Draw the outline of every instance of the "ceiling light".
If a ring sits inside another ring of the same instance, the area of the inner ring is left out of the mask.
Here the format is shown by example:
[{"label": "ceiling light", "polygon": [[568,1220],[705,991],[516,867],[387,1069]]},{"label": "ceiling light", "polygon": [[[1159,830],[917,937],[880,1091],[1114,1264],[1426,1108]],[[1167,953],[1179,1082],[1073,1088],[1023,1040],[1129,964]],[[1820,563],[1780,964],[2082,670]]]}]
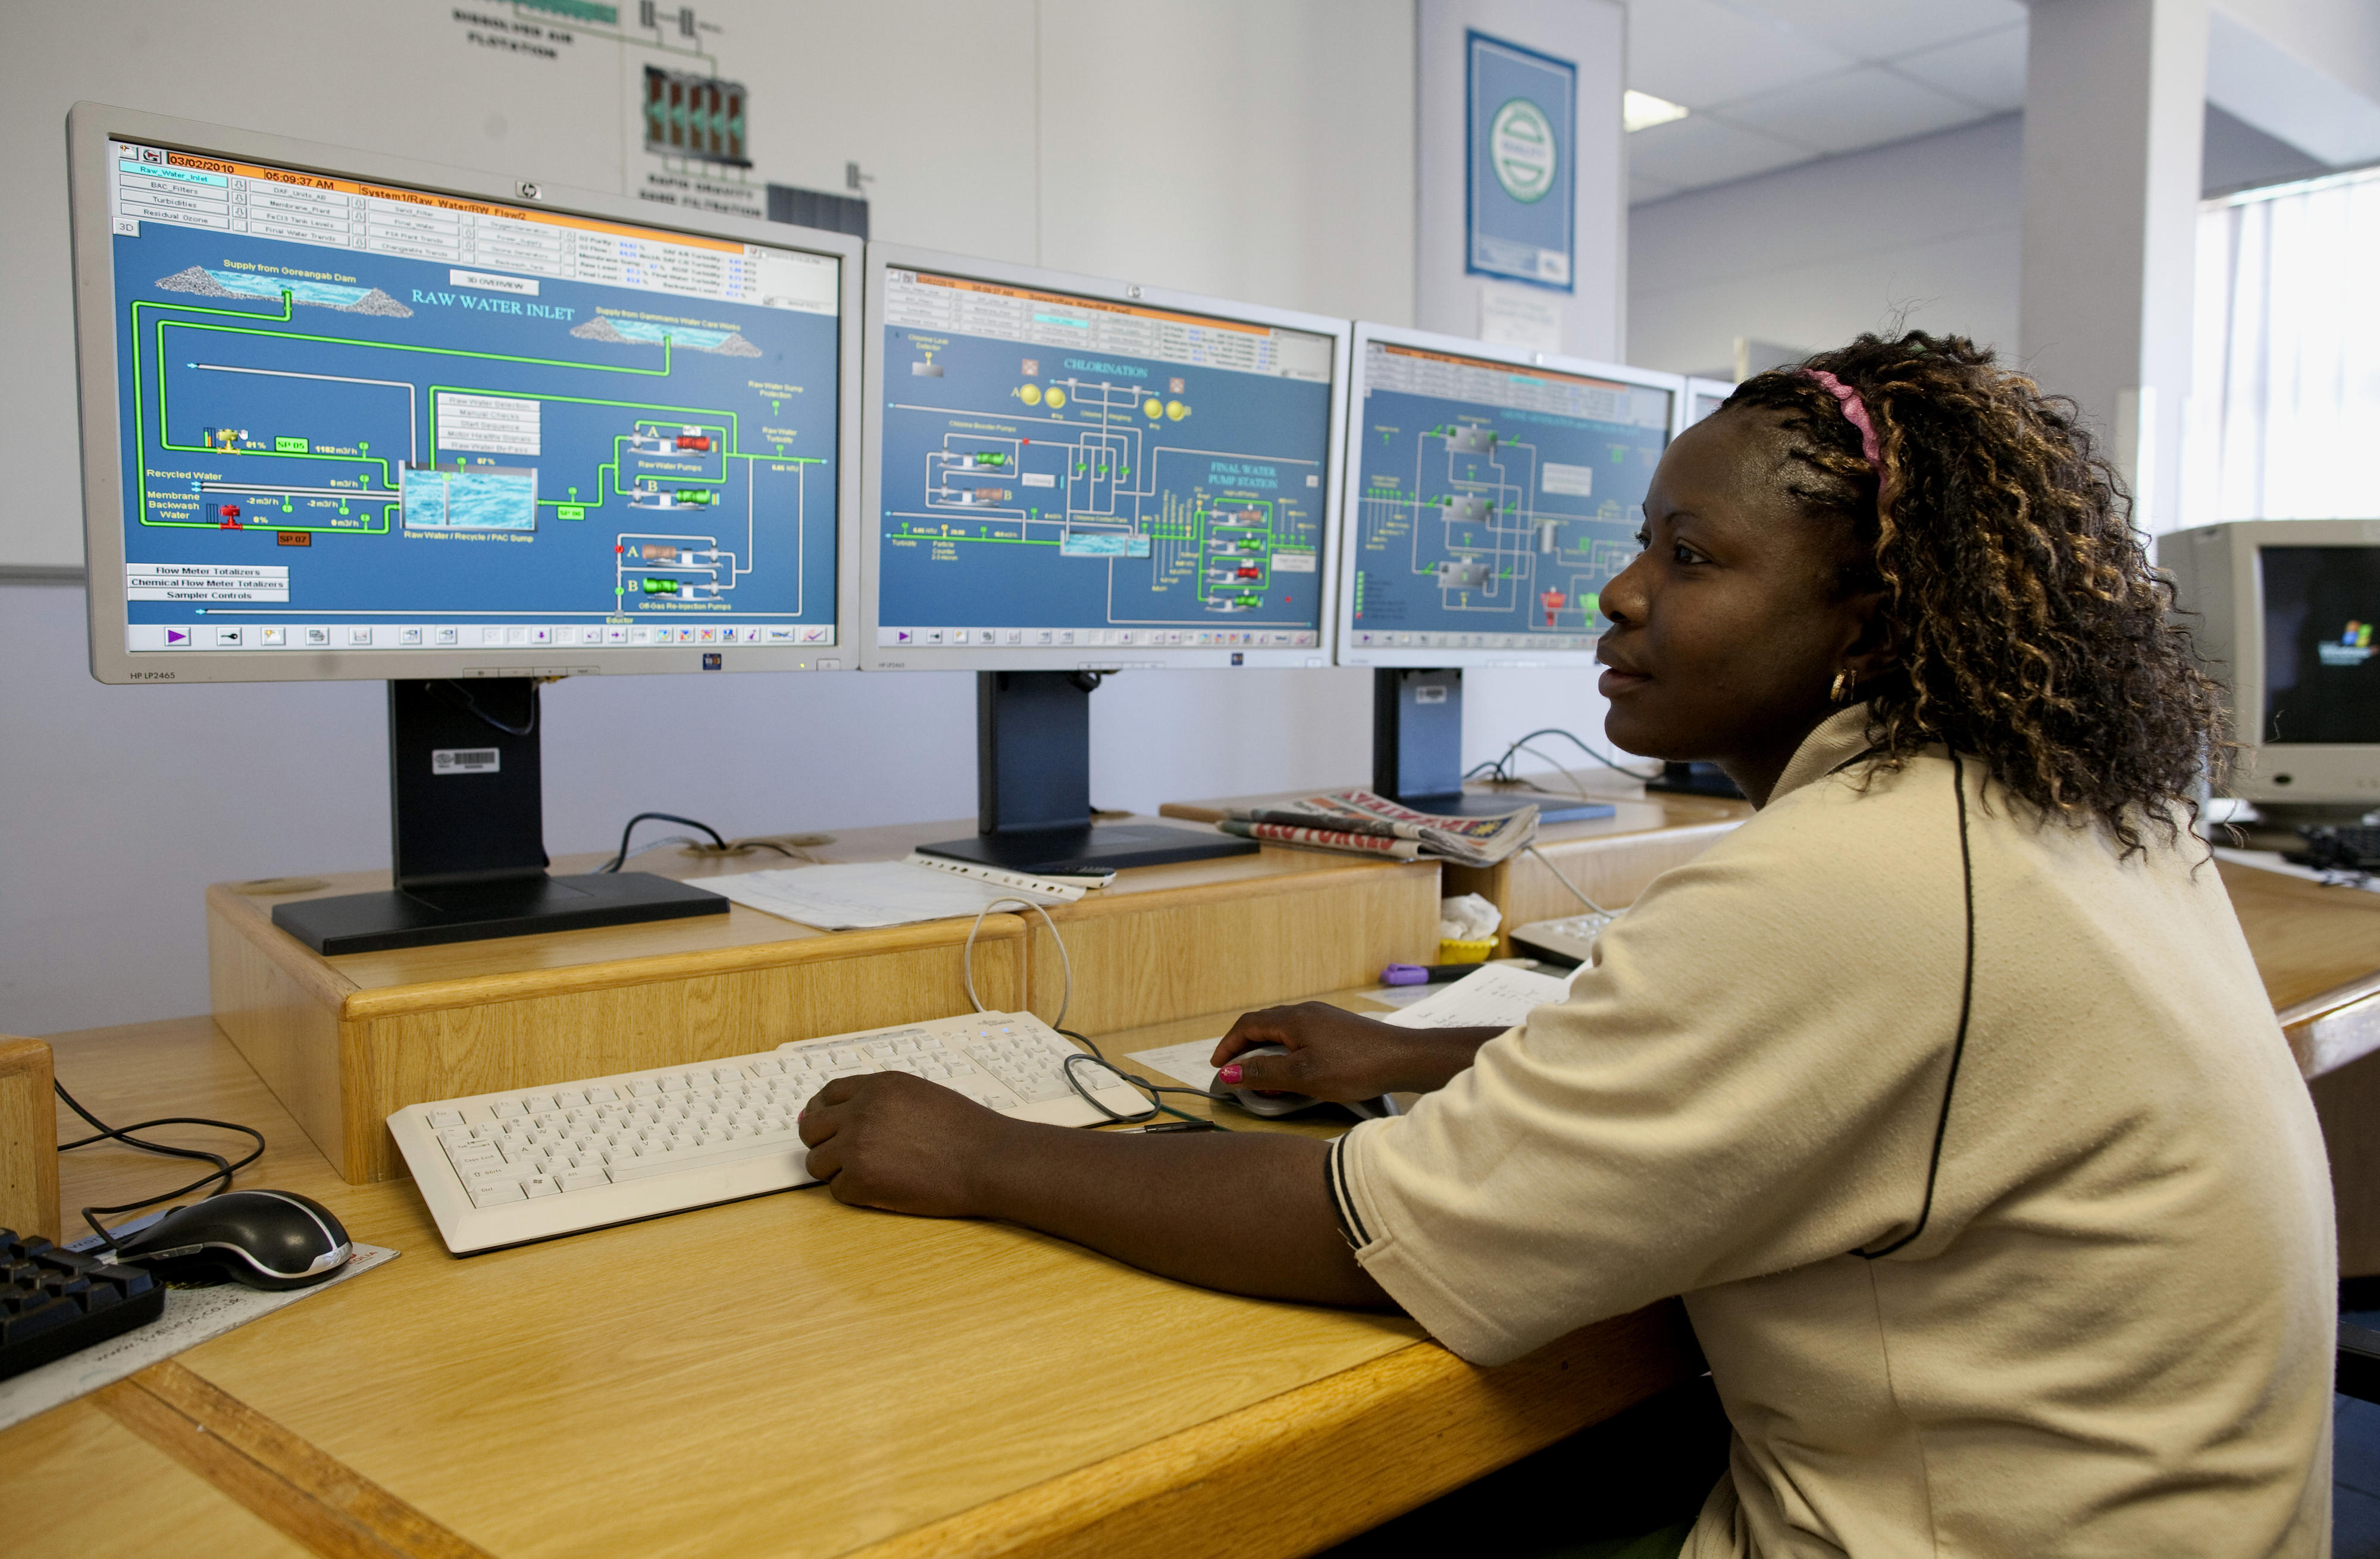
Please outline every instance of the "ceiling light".
[{"label": "ceiling light", "polygon": [[1686,117],[1690,111],[1684,106],[1642,91],[1628,89],[1623,95],[1623,129],[1630,133]]}]

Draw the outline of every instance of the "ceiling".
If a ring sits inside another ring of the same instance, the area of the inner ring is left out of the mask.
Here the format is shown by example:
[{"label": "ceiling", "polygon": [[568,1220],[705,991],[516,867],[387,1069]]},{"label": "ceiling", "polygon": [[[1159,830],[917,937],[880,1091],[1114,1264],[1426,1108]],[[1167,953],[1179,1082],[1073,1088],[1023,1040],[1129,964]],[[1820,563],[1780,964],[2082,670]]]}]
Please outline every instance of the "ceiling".
[{"label": "ceiling", "polygon": [[1632,204],[1949,128],[2018,110],[2023,105],[2027,11],[2020,0],[1630,0],[1626,85],[1689,108],[1689,116],[1628,134]]}]

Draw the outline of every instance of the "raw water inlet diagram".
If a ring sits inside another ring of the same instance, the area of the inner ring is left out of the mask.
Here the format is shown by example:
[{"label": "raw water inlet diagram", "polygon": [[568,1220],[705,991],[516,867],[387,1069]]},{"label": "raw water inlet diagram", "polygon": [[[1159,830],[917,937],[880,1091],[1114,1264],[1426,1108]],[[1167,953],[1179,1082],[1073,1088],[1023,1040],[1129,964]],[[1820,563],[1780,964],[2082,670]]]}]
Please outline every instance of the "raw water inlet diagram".
[{"label": "raw water inlet diagram", "polygon": [[[581,622],[815,621],[824,643],[833,622],[836,320],[826,313],[569,279],[523,277],[394,255],[298,251],[289,244],[145,223],[115,238],[126,441],[127,561],[133,565],[255,564],[286,581],[279,594],[248,598],[242,615]],[[136,601],[188,620],[189,607]]]},{"label": "raw water inlet diagram", "polygon": [[1002,622],[1090,627],[1310,628],[1318,620],[1329,386],[1104,356],[1094,362],[1031,347],[890,331],[883,503],[884,622],[963,623],[978,620],[995,599]]}]

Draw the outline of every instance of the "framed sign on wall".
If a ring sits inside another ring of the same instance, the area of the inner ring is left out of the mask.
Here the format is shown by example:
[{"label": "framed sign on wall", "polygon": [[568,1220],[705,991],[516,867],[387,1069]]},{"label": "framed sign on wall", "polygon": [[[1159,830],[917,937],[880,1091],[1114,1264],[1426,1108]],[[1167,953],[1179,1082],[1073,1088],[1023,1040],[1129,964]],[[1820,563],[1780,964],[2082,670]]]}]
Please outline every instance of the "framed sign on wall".
[{"label": "framed sign on wall", "polygon": [[1567,292],[1572,291],[1575,230],[1576,64],[1469,30],[1465,38],[1467,161],[1465,268],[1468,272]]}]

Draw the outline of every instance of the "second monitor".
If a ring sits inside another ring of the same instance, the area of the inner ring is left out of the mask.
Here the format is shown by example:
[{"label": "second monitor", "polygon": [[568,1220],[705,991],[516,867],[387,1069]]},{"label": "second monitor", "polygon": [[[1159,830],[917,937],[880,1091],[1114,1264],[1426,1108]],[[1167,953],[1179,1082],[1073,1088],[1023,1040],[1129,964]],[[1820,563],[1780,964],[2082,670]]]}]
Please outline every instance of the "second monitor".
[{"label": "second monitor", "polygon": [[[1468,667],[1588,667],[1598,634],[1599,592],[1636,554],[1645,491],[1677,422],[1685,381],[1670,375],[1367,323],[1355,326],[1349,497],[1340,564],[1338,660],[1376,668],[1374,788],[1424,810],[1493,814],[1512,809],[1510,799],[1462,793],[1461,671]],[[1540,807],[1546,821],[1593,814],[1580,805],[1549,801]]]},{"label": "second monitor", "polygon": [[1245,842],[1145,825],[1090,828],[1087,695],[1107,672],[1145,668],[1326,666],[1332,623],[1327,563],[1337,505],[1350,326],[1342,320],[953,256],[871,244],[867,266],[870,328],[862,510],[862,665],[880,670],[969,670],[979,672],[979,835],[929,849],[1027,871],[1096,870],[1236,851]]}]

